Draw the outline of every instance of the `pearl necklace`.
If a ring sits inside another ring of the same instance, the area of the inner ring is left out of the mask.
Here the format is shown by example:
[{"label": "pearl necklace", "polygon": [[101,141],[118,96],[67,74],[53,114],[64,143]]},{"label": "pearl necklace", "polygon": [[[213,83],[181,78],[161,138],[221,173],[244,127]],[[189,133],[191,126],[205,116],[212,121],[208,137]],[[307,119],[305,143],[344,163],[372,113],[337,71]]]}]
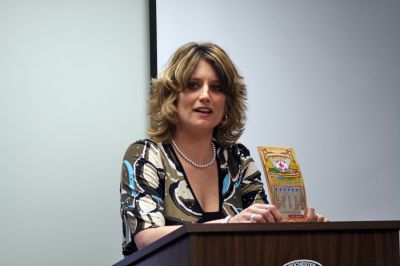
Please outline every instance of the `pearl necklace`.
[{"label": "pearl necklace", "polygon": [[211,143],[213,151],[213,156],[210,162],[204,164],[200,164],[195,162],[186,156],[180,149],[177,145],[173,139],[172,142],[173,145],[181,156],[185,159],[188,163],[197,168],[206,168],[213,164],[215,160],[216,156],[216,149],[214,144],[212,141]]}]

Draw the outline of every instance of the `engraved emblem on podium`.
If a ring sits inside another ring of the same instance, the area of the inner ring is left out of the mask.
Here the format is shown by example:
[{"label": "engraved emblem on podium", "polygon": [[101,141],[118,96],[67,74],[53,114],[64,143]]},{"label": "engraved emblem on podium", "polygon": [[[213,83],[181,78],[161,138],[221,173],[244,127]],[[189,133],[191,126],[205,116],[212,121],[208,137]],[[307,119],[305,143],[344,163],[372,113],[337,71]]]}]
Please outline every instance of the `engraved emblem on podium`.
[{"label": "engraved emblem on podium", "polygon": [[283,266],[323,266],[319,262],[311,260],[305,259],[301,259],[299,260],[290,261],[290,262],[284,264]]}]

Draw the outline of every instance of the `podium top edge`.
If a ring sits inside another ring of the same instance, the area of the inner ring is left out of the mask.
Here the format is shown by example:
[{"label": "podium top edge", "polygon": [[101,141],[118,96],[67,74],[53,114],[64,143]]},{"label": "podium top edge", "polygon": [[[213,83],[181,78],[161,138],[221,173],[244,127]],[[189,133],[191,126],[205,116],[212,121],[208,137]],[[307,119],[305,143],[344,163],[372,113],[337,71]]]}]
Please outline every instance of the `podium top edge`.
[{"label": "podium top edge", "polygon": [[252,224],[186,224],[176,231],[179,235],[178,230],[181,233],[204,233],[211,232],[209,233],[222,232],[263,232],[286,231],[313,231],[317,230],[322,231],[359,230],[373,230],[371,229],[380,230],[400,230],[400,220],[394,220],[390,221],[340,221],[319,223],[315,222],[285,223]]}]

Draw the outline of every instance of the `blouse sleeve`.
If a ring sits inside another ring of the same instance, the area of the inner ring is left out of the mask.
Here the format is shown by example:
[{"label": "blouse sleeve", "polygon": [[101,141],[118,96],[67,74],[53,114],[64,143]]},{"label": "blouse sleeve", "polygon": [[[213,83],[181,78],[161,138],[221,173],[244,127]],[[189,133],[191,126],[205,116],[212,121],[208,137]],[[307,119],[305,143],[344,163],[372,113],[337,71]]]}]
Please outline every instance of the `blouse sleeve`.
[{"label": "blouse sleeve", "polygon": [[250,153],[246,147],[240,144],[238,144],[236,153],[239,157],[240,162],[240,166],[241,188],[241,193],[243,208],[244,209],[255,203],[259,203],[268,204],[267,198],[261,178],[261,173],[258,169],[253,159],[250,155]]},{"label": "blouse sleeve", "polygon": [[140,231],[147,228],[158,227],[165,225],[165,220],[162,213],[163,209],[163,188],[164,172],[158,146],[149,140],[144,140],[133,143],[127,150],[123,160],[121,176],[120,193],[121,215],[123,226],[123,254],[127,255],[137,250],[134,240],[134,235]]}]

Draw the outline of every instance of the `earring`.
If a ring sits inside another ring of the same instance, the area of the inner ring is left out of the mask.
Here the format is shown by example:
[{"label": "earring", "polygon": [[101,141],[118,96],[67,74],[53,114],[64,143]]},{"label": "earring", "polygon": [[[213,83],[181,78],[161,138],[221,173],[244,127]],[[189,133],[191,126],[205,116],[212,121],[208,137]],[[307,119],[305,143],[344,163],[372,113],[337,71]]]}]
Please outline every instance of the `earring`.
[{"label": "earring", "polygon": [[225,126],[223,125],[227,122],[228,118],[227,114],[225,114],[222,119],[219,125],[220,127]]}]

